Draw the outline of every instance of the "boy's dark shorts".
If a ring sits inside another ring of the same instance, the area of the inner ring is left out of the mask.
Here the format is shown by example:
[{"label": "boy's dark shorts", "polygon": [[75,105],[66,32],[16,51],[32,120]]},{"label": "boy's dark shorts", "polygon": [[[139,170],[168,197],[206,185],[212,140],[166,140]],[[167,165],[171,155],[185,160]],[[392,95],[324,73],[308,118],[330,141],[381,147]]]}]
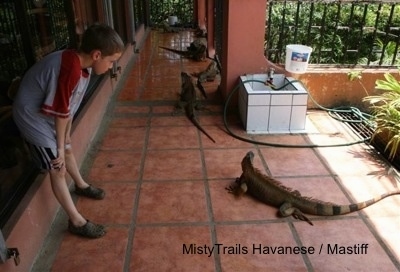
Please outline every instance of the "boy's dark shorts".
[{"label": "boy's dark shorts", "polygon": [[39,168],[45,170],[49,170],[53,169],[51,162],[53,160],[57,158],[57,150],[54,148],[42,147],[34,145],[28,142],[27,143],[27,144],[31,152],[33,158],[35,162]]}]

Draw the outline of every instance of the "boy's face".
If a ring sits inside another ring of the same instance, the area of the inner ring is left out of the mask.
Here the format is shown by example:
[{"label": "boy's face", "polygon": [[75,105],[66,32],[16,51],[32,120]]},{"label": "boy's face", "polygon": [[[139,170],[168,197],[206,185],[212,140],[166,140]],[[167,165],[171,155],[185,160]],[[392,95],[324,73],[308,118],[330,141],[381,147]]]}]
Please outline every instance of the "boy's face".
[{"label": "boy's face", "polygon": [[92,56],[93,60],[92,68],[94,73],[98,75],[99,75],[103,74],[113,67],[113,63],[118,60],[121,56],[123,54],[119,53],[115,53],[114,55],[108,56],[102,56],[100,51],[96,51]]}]

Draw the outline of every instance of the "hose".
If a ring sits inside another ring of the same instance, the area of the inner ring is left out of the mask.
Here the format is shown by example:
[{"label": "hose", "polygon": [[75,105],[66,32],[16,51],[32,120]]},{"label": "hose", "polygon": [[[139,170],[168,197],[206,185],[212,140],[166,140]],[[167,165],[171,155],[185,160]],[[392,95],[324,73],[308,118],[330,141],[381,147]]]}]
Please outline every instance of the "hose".
[{"label": "hose", "polygon": [[[227,111],[230,101],[232,97],[238,90],[241,86],[243,84],[251,82],[256,82],[260,83],[265,84],[265,81],[251,79],[238,83],[228,96],[225,103],[223,113],[223,119],[225,128],[230,135],[235,138],[242,141],[254,144],[275,147],[298,148],[313,148],[332,147],[336,147],[347,146],[364,143],[370,140],[371,137],[356,141],[339,144],[331,144],[323,145],[311,144],[297,145],[274,143],[266,142],[262,142],[246,138],[240,136],[235,134],[229,127],[227,120]],[[340,107],[332,109],[326,108],[318,104],[312,96],[308,94],[312,101],[316,106],[322,110],[327,111],[329,115],[333,118],[342,122],[348,122],[365,123],[370,126],[373,124],[368,120],[371,118],[371,115],[362,112],[358,109],[353,107]],[[337,117],[332,114],[335,112],[350,112],[354,114],[359,117],[359,120],[345,120]],[[270,87],[274,90],[280,90],[293,83],[298,82],[304,86],[299,80],[294,80],[289,82],[278,88]]]}]

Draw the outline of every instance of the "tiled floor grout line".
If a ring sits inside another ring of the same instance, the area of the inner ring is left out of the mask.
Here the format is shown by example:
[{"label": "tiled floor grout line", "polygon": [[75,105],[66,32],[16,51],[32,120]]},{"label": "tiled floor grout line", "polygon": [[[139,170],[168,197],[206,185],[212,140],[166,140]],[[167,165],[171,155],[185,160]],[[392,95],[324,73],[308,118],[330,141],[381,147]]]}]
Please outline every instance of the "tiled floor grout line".
[{"label": "tiled floor grout line", "polygon": [[364,213],[366,212],[362,210],[358,210],[357,213],[359,217],[359,218],[365,225],[375,239],[392,262],[394,266],[400,268],[400,263],[397,259],[392,252],[392,251],[388,246],[382,239],[378,232],[377,233],[376,229],[370,221],[370,218]]},{"label": "tiled floor grout line", "polygon": [[[150,53],[149,59],[147,64],[145,73],[143,79],[142,83],[145,84],[145,83],[149,76],[149,72],[152,64],[152,62],[154,58],[155,50],[154,51],[152,47],[151,51],[151,55]],[[143,94],[145,90],[144,85],[143,85],[139,87],[141,87],[141,91],[139,95],[140,98]],[[150,42],[149,39],[146,39],[146,42]],[[158,42],[158,37],[157,40]],[[134,71],[133,69],[132,71]]]},{"label": "tiled floor grout line", "polygon": [[[134,244],[134,239],[136,227],[136,223],[139,206],[141,186],[143,181],[143,177],[145,161],[147,153],[147,149],[151,124],[150,122],[151,118],[151,110],[147,122],[146,131],[144,139],[144,144],[142,150],[142,155],[140,163],[139,172],[139,177],[137,182],[132,213],[131,221],[128,234],[127,243],[127,247],[125,253],[125,261],[123,265],[123,271],[129,271],[132,259],[131,257],[133,253],[134,247],[133,242]],[[154,52],[153,50],[149,59],[149,63],[147,64],[146,71],[143,82],[144,82],[147,77],[148,73],[151,63]],[[142,88],[142,92],[145,90]]]},{"label": "tiled floor grout line", "polygon": [[[212,206],[211,196],[210,191],[208,179],[207,167],[205,157],[203,145],[202,141],[201,132],[197,128],[196,135],[198,140],[199,150],[201,158],[202,170],[204,189],[205,198],[207,210],[207,214],[209,222],[209,227],[211,242],[213,245],[217,243],[216,230],[216,226],[214,220],[214,216]],[[220,256],[217,254],[213,254],[215,271],[222,271]],[[181,72],[185,72],[184,69],[184,65],[182,59],[180,59]],[[182,40],[182,35],[180,35],[180,39]],[[182,46],[182,42],[179,44]],[[193,226],[193,224],[190,225]]]},{"label": "tiled floor grout line", "polygon": [[[294,240],[297,245],[297,246],[301,247],[305,246],[302,241],[295,226],[294,227],[293,221],[289,222],[288,221],[288,225],[292,234]],[[302,259],[308,271],[309,272],[313,272],[314,270],[312,263],[308,255],[306,254],[301,254]],[[306,223],[305,221],[304,223]]]},{"label": "tiled floor grout line", "polygon": [[[260,149],[259,145],[254,145],[257,151],[258,155],[261,160],[261,162],[263,166],[265,173],[266,174],[270,176],[271,176],[271,172],[265,159]],[[276,176],[275,178],[277,178]]]},{"label": "tiled floor grout line", "polygon": [[382,241],[381,237],[377,232],[374,226],[370,223],[369,219],[362,210],[360,211],[358,211],[360,219],[361,219],[371,233],[378,243],[382,248],[394,265],[396,267],[400,268],[400,263],[396,258],[392,252],[392,251],[387,245],[384,241]]},{"label": "tiled floor grout line", "polygon": [[[294,225],[292,220],[288,221],[289,220],[285,220],[292,234],[295,244],[300,247],[304,246],[298,233]],[[264,169],[269,176],[271,176],[271,172],[265,159],[260,149],[260,145],[254,145],[261,160]],[[307,268],[308,272],[313,272],[314,270],[311,262],[307,254],[301,254],[301,257],[303,261],[306,268]],[[298,176],[294,177],[292,178],[298,178]],[[280,178],[278,177],[273,177],[278,179]]]},{"label": "tiled floor grout line", "polygon": [[[202,159],[203,171],[204,178],[205,194],[205,199],[207,207],[207,212],[209,220],[210,233],[211,243],[213,245],[217,243],[216,228],[215,220],[213,210],[209,185],[209,181],[208,177],[206,164],[204,151],[201,147],[200,151]],[[218,254],[214,254],[214,265],[216,270],[214,271],[222,271],[221,264],[220,256]],[[200,145],[201,143],[201,138],[199,137]]]},{"label": "tiled floor grout line", "polygon": [[127,248],[125,254],[124,271],[128,271],[131,264],[132,259],[131,257],[133,253],[134,247],[133,242],[134,244],[134,239],[135,233],[137,226],[137,217],[139,206],[141,188],[143,181],[143,177],[145,162],[147,154],[147,149],[150,130],[151,127],[149,121],[151,118],[151,112],[150,117],[148,121],[148,126],[146,126],[146,131],[144,139],[144,144],[142,149],[142,153],[139,170],[139,175],[138,180],[136,185],[136,189],[134,199],[134,203],[132,213],[131,222],[129,228],[127,243]]}]

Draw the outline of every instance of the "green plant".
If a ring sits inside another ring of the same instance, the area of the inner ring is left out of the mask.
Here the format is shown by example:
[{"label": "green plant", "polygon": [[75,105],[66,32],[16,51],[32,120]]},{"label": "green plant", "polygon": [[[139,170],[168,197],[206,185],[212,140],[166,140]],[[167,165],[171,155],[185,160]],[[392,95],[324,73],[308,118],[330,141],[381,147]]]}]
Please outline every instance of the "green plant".
[{"label": "green plant", "polygon": [[366,94],[366,96],[369,96],[369,94],[366,87],[365,86],[362,81],[362,72],[364,71],[358,70],[354,70],[349,72],[348,72],[347,76],[350,81],[354,81],[356,80],[358,81],[360,85],[363,89]]},{"label": "green plant", "polygon": [[373,139],[378,135],[385,135],[388,137],[385,148],[385,151],[389,150],[389,159],[394,159],[397,151],[400,145],[400,82],[392,74],[386,73],[383,79],[376,80],[375,85],[376,89],[381,90],[380,94],[367,96],[362,100],[370,103],[373,119],[376,125],[372,139]]},{"label": "green plant", "polygon": [[177,16],[179,20],[182,24],[188,24],[193,22],[193,15],[194,9],[193,11],[194,0],[150,0],[150,19],[152,24],[156,25],[160,25],[171,15]]}]

